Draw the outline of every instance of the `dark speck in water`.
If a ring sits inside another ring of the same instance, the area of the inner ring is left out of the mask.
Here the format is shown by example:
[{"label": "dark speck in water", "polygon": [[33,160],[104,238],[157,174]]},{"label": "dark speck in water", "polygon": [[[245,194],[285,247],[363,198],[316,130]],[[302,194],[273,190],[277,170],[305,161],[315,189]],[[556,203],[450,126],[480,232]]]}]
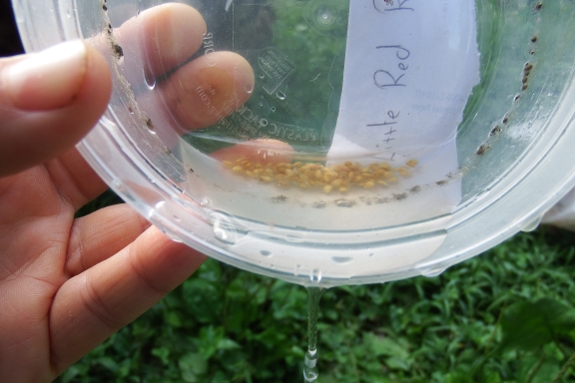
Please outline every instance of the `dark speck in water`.
[{"label": "dark speck in water", "polygon": [[272,202],[277,203],[282,203],[287,201],[288,199],[289,198],[283,195],[278,195],[280,196],[273,197],[271,198]]}]

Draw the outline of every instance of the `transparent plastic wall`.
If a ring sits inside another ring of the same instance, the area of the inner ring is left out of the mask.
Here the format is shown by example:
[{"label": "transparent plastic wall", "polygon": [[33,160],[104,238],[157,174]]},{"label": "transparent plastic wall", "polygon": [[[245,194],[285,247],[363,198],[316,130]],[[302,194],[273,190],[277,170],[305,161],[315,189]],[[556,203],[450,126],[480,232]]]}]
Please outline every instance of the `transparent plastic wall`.
[{"label": "transparent plastic wall", "polygon": [[575,6],[571,1],[419,0],[204,0],[172,2],[137,0],[59,1],[13,1],[26,49],[34,51],[67,39],[83,38],[102,52],[113,71],[114,91],[107,113],[78,148],[105,181],[130,204],[172,238],[241,268],[303,284],[329,285],[380,282],[421,274],[435,275],[454,263],[476,255],[521,230],[536,227],[539,217],[573,186],[573,142],[575,35]]}]

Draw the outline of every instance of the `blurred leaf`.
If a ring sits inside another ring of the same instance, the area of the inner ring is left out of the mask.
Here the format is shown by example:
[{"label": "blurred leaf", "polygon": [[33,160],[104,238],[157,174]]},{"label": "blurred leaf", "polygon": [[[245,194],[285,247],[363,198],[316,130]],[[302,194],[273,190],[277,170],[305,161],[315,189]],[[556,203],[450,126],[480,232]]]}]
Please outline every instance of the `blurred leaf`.
[{"label": "blurred leaf", "polygon": [[388,337],[378,336],[372,333],[368,333],[370,334],[365,334],[364,342],[369,346],[371,351],[377,356],[383,355],[388,356],[393,356],[401,359],[405,359],[409,356],[408,345],[404,342],[401,343]]},{"label": "blurred leaf", "polygon": [[169,364],[169,359],[170,351],[168,348],[164,347],[159,347],[161,348],[156,348],[152,349],[151,354],[159,358],[162,362],[162,364],[166,365]]},{"label": "blurred leaf", "polygon": [[206,373],[207,369],[207,361],[202,353],[188,353],[178,360],[178,365],[181,372],[181,376],[184,381],[192,383],[198,382],[202,382],[201,376]]},{"label": "blurred leaf", "polygon": [[575,328],[575,309],[567,306],[553,299],[548,298],[544,298],[533,302],[523,302],[517,303],[507,308],[504,312],[501,319],[501,326],[503,334],[502,348],[516,348],[527,351],[531,351],[556,339],[559,334],[567,334]]}]

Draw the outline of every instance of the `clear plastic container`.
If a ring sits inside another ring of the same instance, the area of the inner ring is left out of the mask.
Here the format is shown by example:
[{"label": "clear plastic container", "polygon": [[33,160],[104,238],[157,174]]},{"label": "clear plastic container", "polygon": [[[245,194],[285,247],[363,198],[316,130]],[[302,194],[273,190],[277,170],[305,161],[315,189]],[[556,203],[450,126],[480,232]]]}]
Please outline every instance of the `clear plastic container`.
[{"label": "clear plastic container", "polygon": [[41,1],[13,0],[17,21],[27,51],[37,51],[65,40],[84,38],[105,56],[112,70],[114,88],[110,106],[98,125],[77,148],[114,191],[172,239],[183,242],[219,260],[247,270],[301,284],[337,285],[382,282],[418,275],[434,276],[453,264],[485,251],[521,230],[535,229],[544,213],[575,185],[574,117],[575,5],[570,1],[418,0],[190,0],[172,3],[156,0]]}]

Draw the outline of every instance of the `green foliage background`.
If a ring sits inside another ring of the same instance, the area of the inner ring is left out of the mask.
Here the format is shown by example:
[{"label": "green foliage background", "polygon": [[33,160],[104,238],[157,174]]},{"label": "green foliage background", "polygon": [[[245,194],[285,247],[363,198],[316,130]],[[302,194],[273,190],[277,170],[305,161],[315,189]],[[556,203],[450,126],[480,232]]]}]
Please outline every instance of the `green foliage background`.
[{"label": "green foliage background", "polygon": [[[386,284],[333,288],[323,294],[319,328],[319,382],[361,383],[418,382],[466,383],[471,382],[543,383],[575,381],[574,363],[575,340],[575,240],[572,234],[544,227],[533,233],[522,233],[486,253],[451,268],[439,277],[429,278],[420,277]],[[64,373],[56,382],[163,382],[300,382],[306,339],[307,294],[305,288],[244,272],[209,259],[193,276],[145,314],[113,336]],[[102,196],[107,204],[117,201],[112,193]],[[103,203],[96,201],[93,208]]]}]

